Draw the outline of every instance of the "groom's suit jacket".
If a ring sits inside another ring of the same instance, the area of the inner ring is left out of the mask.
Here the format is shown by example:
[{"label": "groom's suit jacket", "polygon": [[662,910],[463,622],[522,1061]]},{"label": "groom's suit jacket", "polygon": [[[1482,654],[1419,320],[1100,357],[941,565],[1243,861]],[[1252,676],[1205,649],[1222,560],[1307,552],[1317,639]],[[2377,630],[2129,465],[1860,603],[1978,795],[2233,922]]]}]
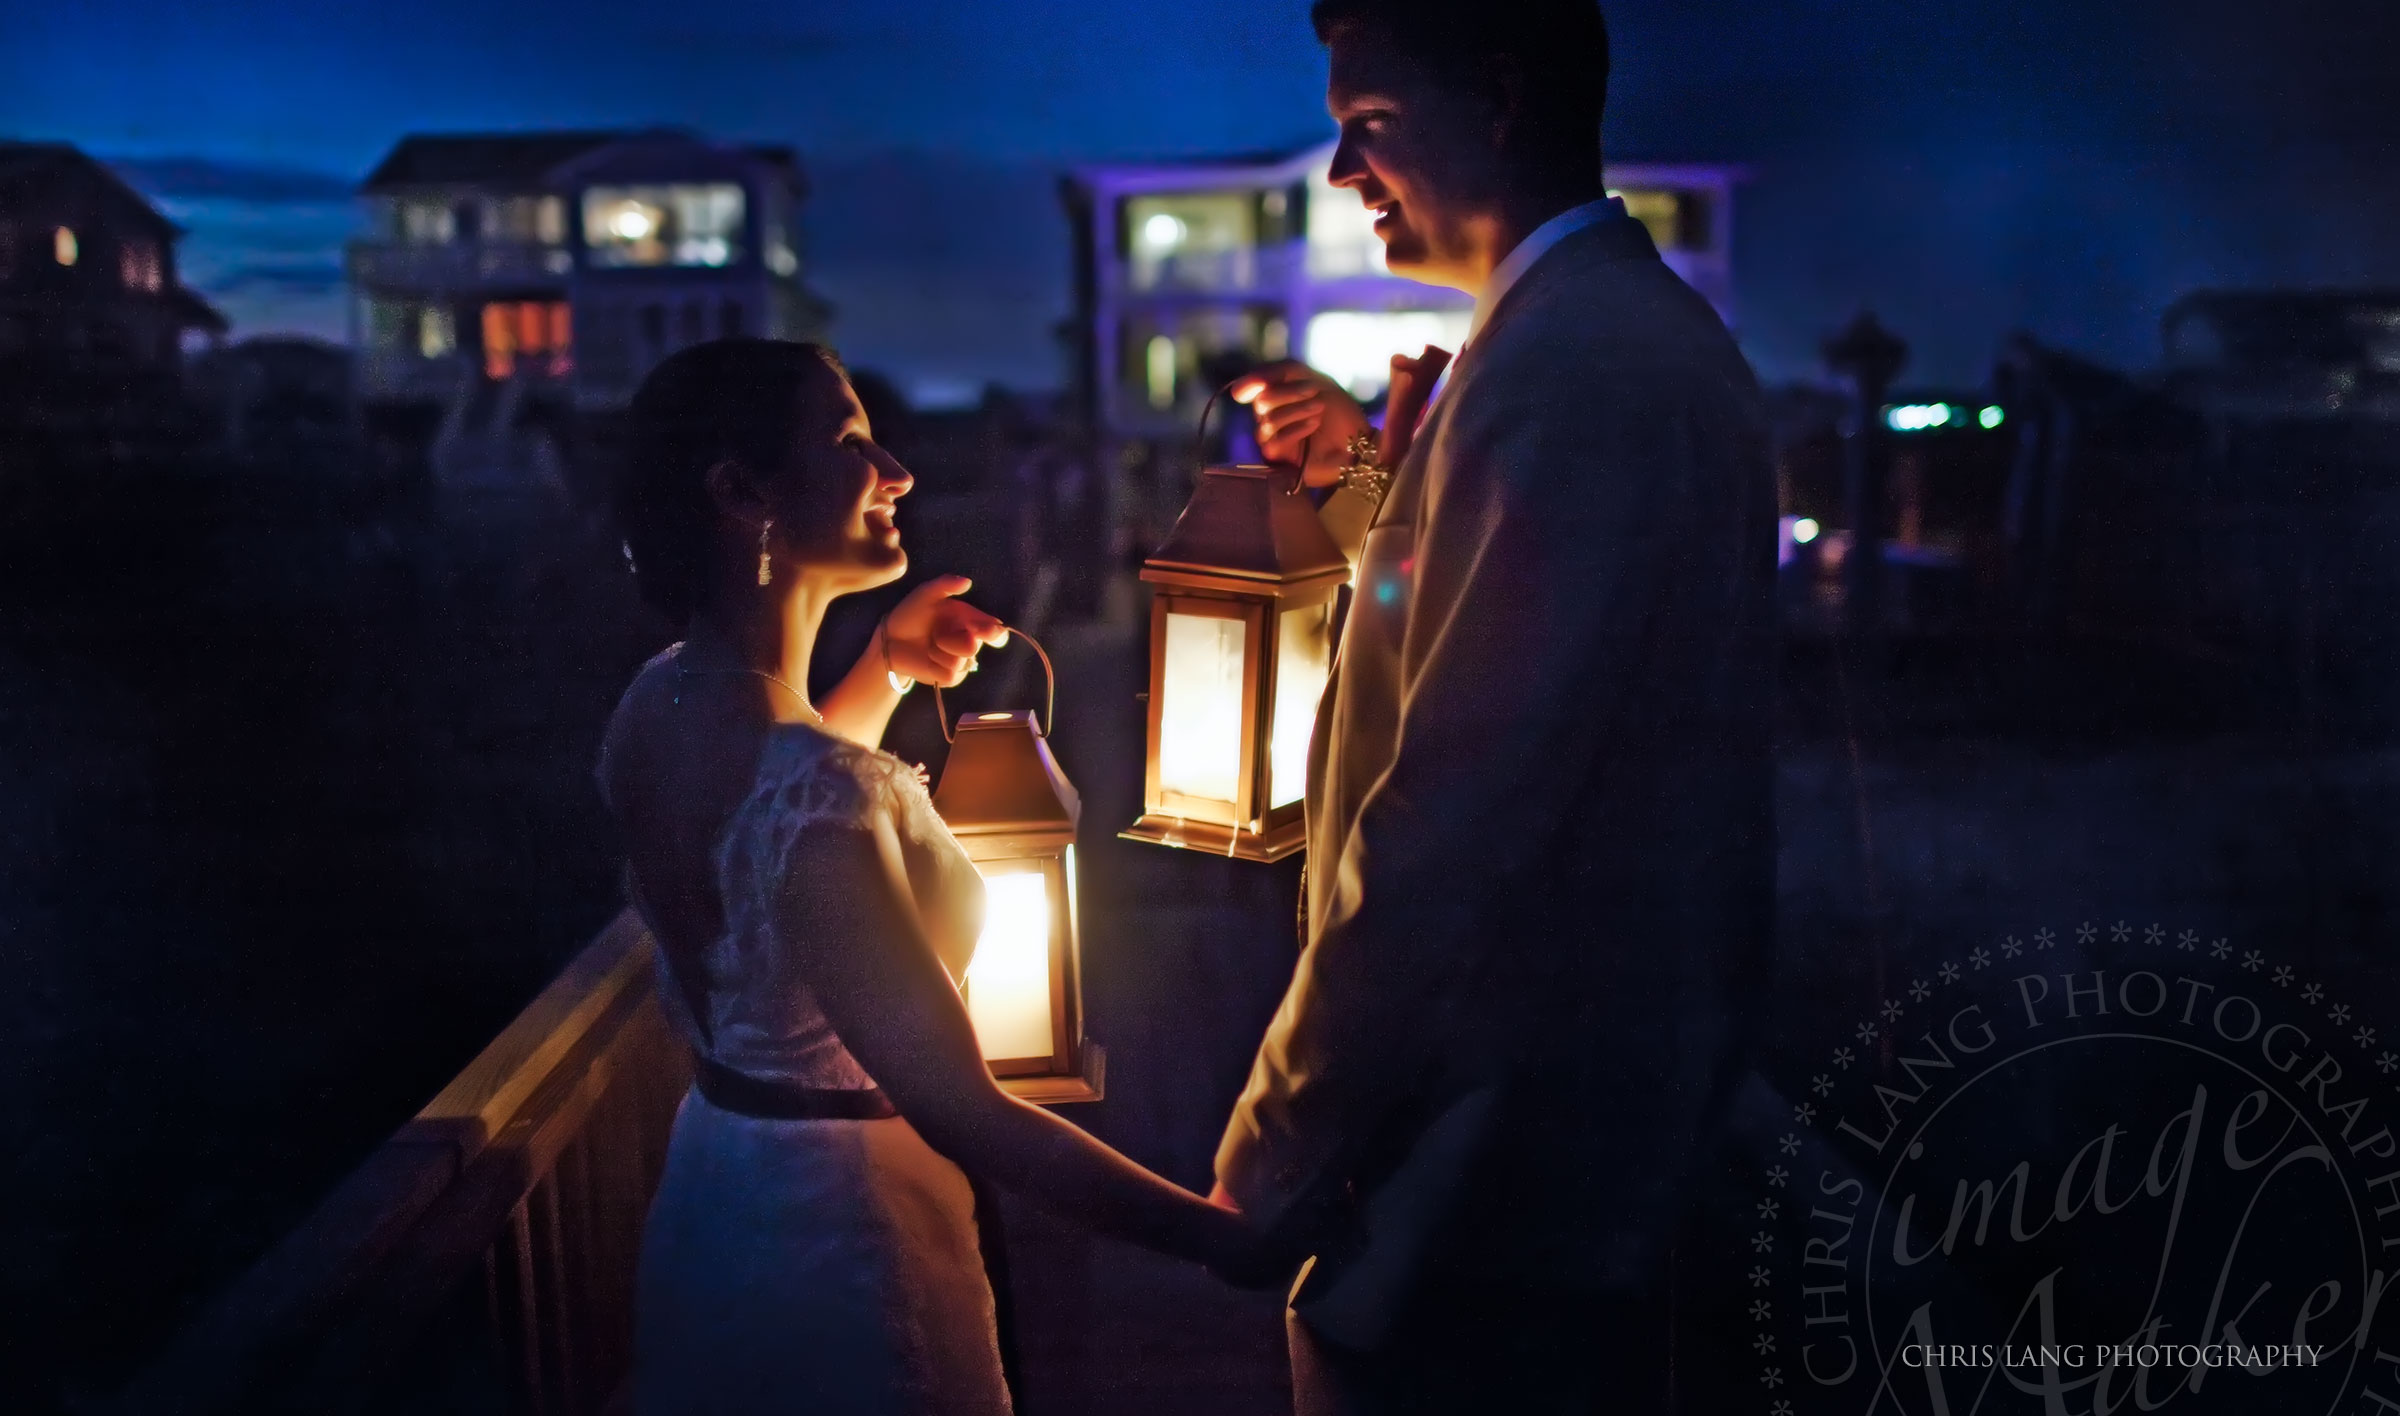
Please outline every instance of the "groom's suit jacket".
[{"label": "groom's suit jacket", "polygon": [[1251,1215],[1274,1224],[1302,1197],[1366,1196],[1375,1284],[1406,1287],[1414,1251],[1471,1242],[1487,1271],[1600,1294],[1637,1291],[1657,1274],[1671,1201],[1728,1078],[1747,984],[1762,978],[1772,906],[1770,744],[1776,501],[1761,398],[1753,375],[1712,309],[1663,264],[1642,224],[1620,217],[1571,234],[1527,268],[1465,349],[1371,521],[1362,500],[1340,491],[1324,507],[1325,522],[1353,551],[1354,597],[1312,743],[1308,789],[1307,942],[1216,1157],[1219,1179]]}]

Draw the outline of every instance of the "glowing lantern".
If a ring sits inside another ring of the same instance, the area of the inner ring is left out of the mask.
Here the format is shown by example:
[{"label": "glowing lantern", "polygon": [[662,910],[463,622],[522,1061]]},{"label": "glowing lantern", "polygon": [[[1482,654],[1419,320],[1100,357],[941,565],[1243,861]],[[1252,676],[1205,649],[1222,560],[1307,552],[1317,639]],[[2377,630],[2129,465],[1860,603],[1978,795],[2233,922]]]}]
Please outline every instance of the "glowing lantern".
[{"label": "glowing lantern", "polygon": [[1209,468],[1164,544],[1146,561],[1141,577],[1154,586],[1145,813],[1124,836],[1252,860],[1274,861],[1304,846],[1303,802],[1309,741],[1331,667],[1336,594],[1351,571],[1289,467],[1227,466]]},{"label": "glowing lantern", "polygon": [[1006,1090],[1040,1104],[1099,1099],[1104,1085],[1105,1051],[1083,1039],[1074,844],[1080,797],[1059,769],[1031,711],[962,714],[933,804],[985,879],[985,921],[962,990],[986,1062]]}]

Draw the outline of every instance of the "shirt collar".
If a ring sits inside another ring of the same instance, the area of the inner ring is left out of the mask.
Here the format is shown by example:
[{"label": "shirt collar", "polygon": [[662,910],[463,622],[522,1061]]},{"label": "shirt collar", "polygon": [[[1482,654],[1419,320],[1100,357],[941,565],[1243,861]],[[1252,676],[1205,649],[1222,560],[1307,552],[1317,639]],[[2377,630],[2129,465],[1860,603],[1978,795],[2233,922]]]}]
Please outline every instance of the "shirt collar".
[{"label": "shirt collar", "polygon": [[1627,218],[1622,199],[1611,196],[1572,208],[1548,220],[1526,236],[1499,264],[1474,308],[1466,343],[1471,343],[1507,293],[1532,265],[1569,235],[1605,220]]}]

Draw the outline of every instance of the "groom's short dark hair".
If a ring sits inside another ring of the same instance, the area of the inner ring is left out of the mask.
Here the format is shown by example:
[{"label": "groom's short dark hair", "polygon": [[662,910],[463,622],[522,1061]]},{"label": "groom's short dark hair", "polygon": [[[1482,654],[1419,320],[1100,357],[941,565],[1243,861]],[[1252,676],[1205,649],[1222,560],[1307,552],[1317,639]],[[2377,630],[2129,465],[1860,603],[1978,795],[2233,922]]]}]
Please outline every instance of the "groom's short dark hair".
[{"label": "groom's short dark hair", "polygon": [[1311,18],[1320,42],[1331,44],[1344,33],[1364,31],[1375,35],[1449,82],[1470,90],[1488,82],[1495,60],[1513,66],[1525,79],[1534,146],[1552,155],[1576,158],[1597,150],[1609,83],[1611,46],[1598,0],[1490,0],[1478,6],[1463,6],[1456,0],[1316,0]]}]

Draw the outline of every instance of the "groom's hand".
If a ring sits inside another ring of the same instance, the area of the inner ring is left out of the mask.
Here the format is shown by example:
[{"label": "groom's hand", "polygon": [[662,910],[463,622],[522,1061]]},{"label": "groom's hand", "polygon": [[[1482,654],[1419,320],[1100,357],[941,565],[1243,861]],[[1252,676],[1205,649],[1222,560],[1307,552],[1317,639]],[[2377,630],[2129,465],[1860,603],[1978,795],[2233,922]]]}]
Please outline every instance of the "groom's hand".
[{"label": "groom's hand", "polygon": [[1299,361],[1285,361],[1261,368],[1231,384],[1230,397],[1254,409],[1261,455],[1269,461],[1289,465],[1299,463],[1305,449],[1304,483],[1312,488],[1338,485],[1342,468],[1348,463],[1347,446],[1353,437],[1371,431],[1363,408],[1347,391],[1329,377]]},{"label": "groom's hand", "polygon": [[1212,1189],[1208,1202],[1231,1217],[1229,1239],[1207,1266],[1213,1275],[1230,1286],[1247,1290],[1264,1289],[1283,1285],[1307,1254],[1242,1220],[1240,1206],[1220,1181]]}]

